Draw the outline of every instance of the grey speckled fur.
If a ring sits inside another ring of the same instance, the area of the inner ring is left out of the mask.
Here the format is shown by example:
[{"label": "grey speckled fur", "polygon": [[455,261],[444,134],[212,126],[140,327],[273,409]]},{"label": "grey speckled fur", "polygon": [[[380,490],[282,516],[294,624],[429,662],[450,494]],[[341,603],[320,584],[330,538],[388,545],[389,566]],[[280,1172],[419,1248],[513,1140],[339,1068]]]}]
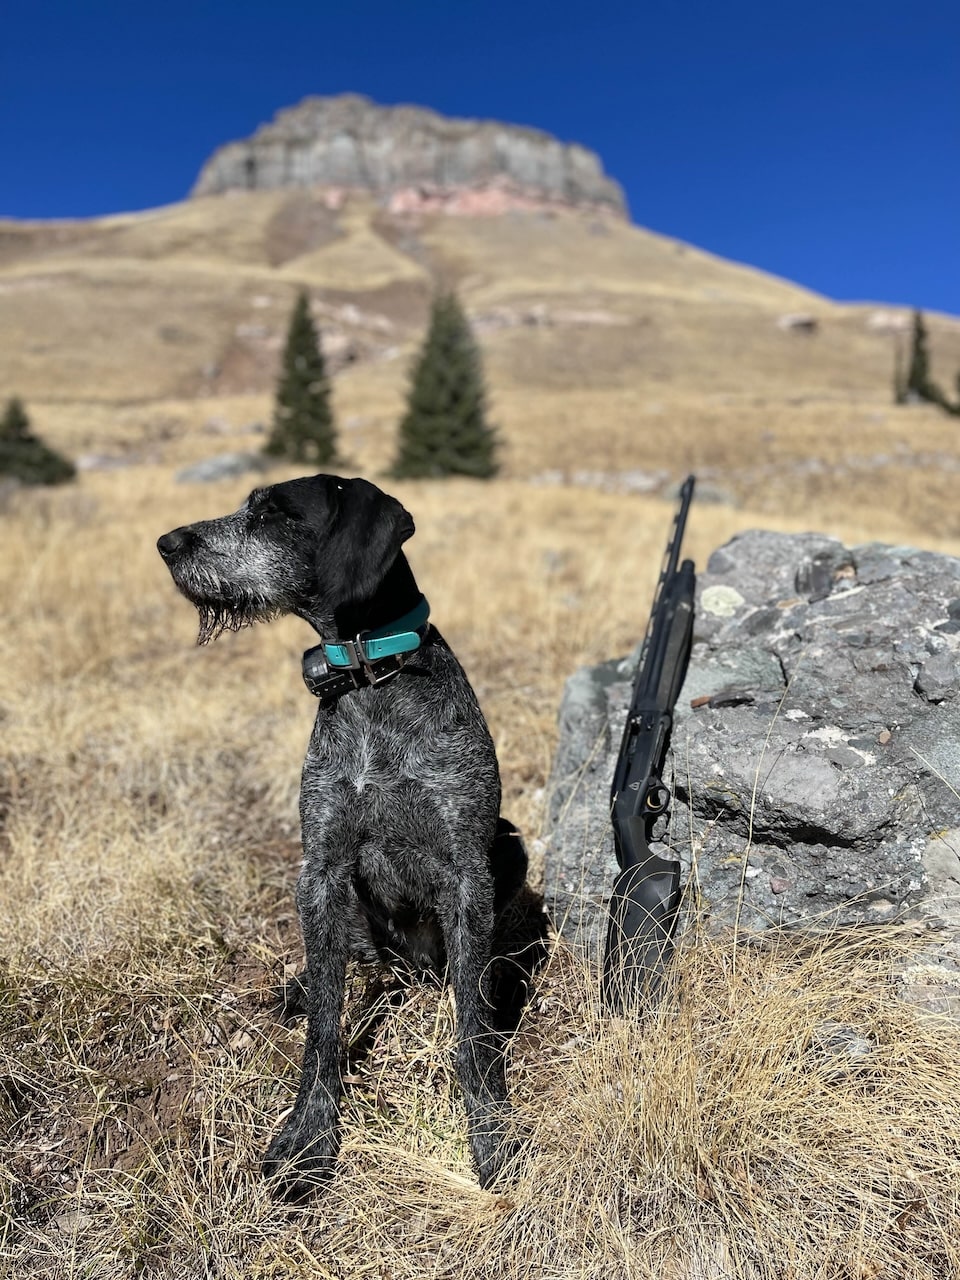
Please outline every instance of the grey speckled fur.
[{"label": "grey speckled fur", "polygon": [[[398,675],[382,686],[358,689],[318,713],[303,768],[300,804],[304,859],[296,894],[308,963],[304,987],[308,1024],[301,1080],[293,1111],[267,1150],[263,1169],[283,1194],[298,1200],[332,1174],[340,1142],[340,1023],[347,959],[352,954],[406,960],[414,969],[448,968],[458,1013],[458,1073],[466,1105],[471,1149],[482,1185],[493,1182],[512,1152],[505,1135],[509,1115],[502,1039],[493,1025],[487,988],[496,917],[525,881],[525,860],[519,838],[506,860],[492,855],[500,805],[500,782],[494,747],[480,708],[461,666],[438,632],[430,627],[422,645]],[[166,533],[157,543],[178,587],[199,609],[202,642],[224,630],[292,611],[305,619],[328,641],[342,640],[402,616],[420,595],[400,546],[415,528],[401,504],[364,480],[317,476],[256,490],[237,512]]]}]

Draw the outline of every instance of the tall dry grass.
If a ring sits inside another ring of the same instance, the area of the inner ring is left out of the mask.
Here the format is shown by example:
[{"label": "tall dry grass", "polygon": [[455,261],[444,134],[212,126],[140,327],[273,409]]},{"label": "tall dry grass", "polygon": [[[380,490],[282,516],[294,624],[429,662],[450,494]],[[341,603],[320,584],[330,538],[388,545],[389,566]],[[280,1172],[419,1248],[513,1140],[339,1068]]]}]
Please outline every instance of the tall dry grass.
[{"label": "tall dry grass", "polygon": [[[16,496],[3,511],[0,812],[0,1266],[21,1277],[243,1276],[510,1277],[944,1277],[959,1271],[957,1029],[891,997],[891,974],[907,941],[892,934],[830,938],[814,948],[742,949],[734,969],[727,944],[703,939],[683,953],[677,999],[647,1027],[601,1020],[590,981],[562,949],[551,962],[512,1051],[510,1085],[526,1143],[513,1182],[494,1195],[479,1191],[470,1168],[450,1052],[454,1011],[448,994],[431,988],[378,998],[357,973],[351,993],[343,1174],[324,1200],[292,1215],[268,1201],[256,1172],[257,1156],[291,1099],[302,1032],[273,1018],[268,993],[300,956],[291,896],[297,866],[296,789],[313,710],[298,677],[307,628],[291,619],[194,648],[195,622],[154,550],[155,536],[176,524],[229,509],[245,494],[244,482],[180,488],[162,466],[85,476],[71,491]],[[663,503],[511,482],[395,486],[419,524],[409,552],[438,624],[463,660],[495,731],[504,776],[505,810],[532,837],[539,832],[561,682],[577,665],[629,650],[642,630],[671,512]],[[755,518],[704,504],[692,516],[688,548],[702,566],[710,550]],[[854,1028],[874,1046],[866,1061],[847,1070],[818,1047],[817,1029],[829,1021]],[[885,531],[863,524],[832,529],[855,540]]]}]

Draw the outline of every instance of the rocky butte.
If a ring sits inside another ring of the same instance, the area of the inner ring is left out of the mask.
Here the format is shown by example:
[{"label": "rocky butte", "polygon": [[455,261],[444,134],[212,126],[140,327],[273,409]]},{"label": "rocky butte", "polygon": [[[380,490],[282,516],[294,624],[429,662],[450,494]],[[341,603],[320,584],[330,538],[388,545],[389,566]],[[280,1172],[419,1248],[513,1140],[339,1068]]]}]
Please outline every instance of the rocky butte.
[{"label": "rocky butte", "polygon": [[287,188],[324,188],[331,207],[336,207],[348,192],[363,191],[377,196],[391,212],[495,213],[551,205],[588,208],[627,217],[625,201],[619,185],[605,174],[599,157],[584,147],[562,142],[541,130],[489,121],[450,118],[418,106],[381,106],[358,94],[332,97],[307,97],[299,105],[281,110],[249,138],[220,146],[204,165],[191,194],[202,197],[229,191]]}]

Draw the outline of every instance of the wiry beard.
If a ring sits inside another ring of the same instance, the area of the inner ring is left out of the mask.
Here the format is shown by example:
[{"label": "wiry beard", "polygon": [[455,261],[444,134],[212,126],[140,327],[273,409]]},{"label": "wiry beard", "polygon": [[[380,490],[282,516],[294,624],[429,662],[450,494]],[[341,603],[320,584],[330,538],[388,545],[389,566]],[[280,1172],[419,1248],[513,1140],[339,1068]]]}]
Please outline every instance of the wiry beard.
[{"label": "wiry beard", "polygon": [[179,581],[175,574],[175,580],[180,591],[196,608],[198,616],[198,630],[197,645],[204,646],[228,631],[234,632],[260,621],[270,621],[282,615],[284,610],[279,606],[251,596],[226,599],[203,594],[190,582]]},{"label": "wiry beard", "polygon": [[292,604],[283,599],[271,598],[260,587],[265,577],[248,574],[245,583],[223,576],[216,565],[193,557],[180,559],[168,566],[177,588],[196,608],[199,621],[197,643],[202,647],[228,631],[236,632],[257,622],[269,622],[289,612]]},{"label": "wiry beard", "polygon": [[209,601],[193,601],[197,609],[199,622],[197,643],[200,647],[214,640],[227,631],[236,632],[257,622],[273,620],[281,614],[281,609],[267,609],[252,602],[241,604],[214,603]]}]

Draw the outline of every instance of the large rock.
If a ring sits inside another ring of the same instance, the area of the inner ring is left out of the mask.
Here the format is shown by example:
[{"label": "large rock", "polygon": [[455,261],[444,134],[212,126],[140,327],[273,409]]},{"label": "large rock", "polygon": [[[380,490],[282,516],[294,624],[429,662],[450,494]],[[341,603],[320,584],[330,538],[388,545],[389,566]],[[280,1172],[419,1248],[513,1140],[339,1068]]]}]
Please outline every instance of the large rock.
[{"label": "large rock", "polygon": [[[773,925],[810,927],[887,921],[906,913],[960,924],[960,697],[960,560],[912,549],[874,544],[849,549],[825,535],[743,534],[713,554],[698,583],[694,651],[676,714],[668,779],[674,794],[670,829],[656,834],[672,847],[697,895],[689,898],[711,926],[761,930]],[[609,818],[609,789],[633,680],[635,657],[578,671],[568,682],[560,713],[560,740],[550,786],[547,888],[553,911],[568,935],[595,949],[602,945],[607,900],[616,872]]]},{"label": "large rock", "polygon": [[176,472],[176,482],[181,483],[212,483],[225,479],[229,479],[251,472],[263,472],[269,467],[269,460],[261,454],[244,452],[230,452],[203,459]]},{"label": "large rock", "polygon": [[564,144],[541,130],[485,121],[447,118],[425,108],[410,106],[382,107],[357,94],[334,97],[308,97],[296,106],[279,111],[272,122],[259,128],[252,137],[220,147],[204,165],[192,194],[209,195],[233,189],[265,189],[313,186],[363,190],[397,198],[402,209],[415,209],[421,194],[426,199],[462,189],[479,191],[495,189],[549,202],[601,207],[625,214],[622,189],[604,173],[598,156],[578,144]]}]

